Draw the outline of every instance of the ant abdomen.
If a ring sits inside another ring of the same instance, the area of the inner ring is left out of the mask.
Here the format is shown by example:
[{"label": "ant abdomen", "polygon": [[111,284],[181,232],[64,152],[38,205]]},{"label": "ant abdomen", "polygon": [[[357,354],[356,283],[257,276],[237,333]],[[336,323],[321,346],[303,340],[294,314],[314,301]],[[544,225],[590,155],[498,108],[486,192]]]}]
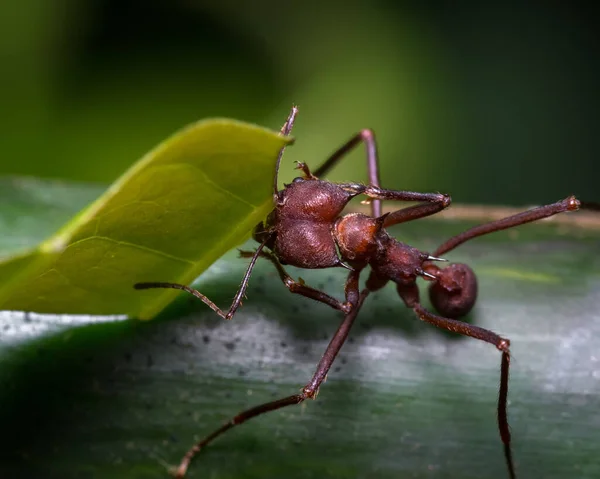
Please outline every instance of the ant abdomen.
[{"label": "ant abdomen", "polygon": [[437,281],[433,282],[429,287],[429,294],[431,302],[437,311],[444,316],[451,318],[457,318],[465,316],[469,313],[476,301],[478,288],[476,275],[468,265],[460,263],[454,263],[444,268],[436,268],[435,274]]}]

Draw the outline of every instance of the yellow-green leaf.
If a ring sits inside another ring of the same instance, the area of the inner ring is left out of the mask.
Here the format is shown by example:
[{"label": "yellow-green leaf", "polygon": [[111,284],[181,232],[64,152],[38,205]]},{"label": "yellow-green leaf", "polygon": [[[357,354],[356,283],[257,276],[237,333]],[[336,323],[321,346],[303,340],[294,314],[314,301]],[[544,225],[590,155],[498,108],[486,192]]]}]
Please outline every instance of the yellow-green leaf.
[{"label": "yellow-green leaf", "polygon": [[[133,289],[133,283],[147,281],[166,281],[189,283],[225,252],[244,240],[252,229],[269,211],[275,160],[278,152],[289,140],[272,131],[231,120],[199,121],[164,142],[134,165],[101,196],[56,233],[33,249],[4,258],[0,263],[0,309],[7,309],[50,313],[125,314],[150,319],[178,294],[172,290],[137,291]],[[3,179],[1,185],[3,204],[10,205],[9,198],[19,194],[23,182],[18,179]],[[10,220],[5,219],[6,224],[2,229],[10,230]],[[19,211],[14,210],[12,218],[21,218]]]}]

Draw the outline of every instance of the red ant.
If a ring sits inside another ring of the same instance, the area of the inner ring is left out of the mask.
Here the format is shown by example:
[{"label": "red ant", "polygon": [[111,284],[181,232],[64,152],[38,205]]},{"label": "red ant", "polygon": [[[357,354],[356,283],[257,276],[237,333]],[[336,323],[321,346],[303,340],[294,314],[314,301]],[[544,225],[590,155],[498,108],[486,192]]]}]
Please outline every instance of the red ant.
[{"label": "red ant", "polygon": [[[472,228],[451,238],[429,254],[394,239],[385,231],[387,227],[432,215],[448,207],[451,202],[450,196],[438,193],[422,193],[384,189],[380,187],[376,145],[373,131],[366,129],[355,135],[313,173],[304,162],[296,166],[305,173],[279,191],[277,185],[279,168],[284,148],[280,152],[276,162],[273,189],[274,208],[265,221],[255,227],[253,237],[260,244],[254,252],[241,251],[241,256],[252,258],[231,306],[227,311],[221,309],[200,292],[184,285],[160,282],[137,283],[135,289],[172,288],[183,290],[197,297],[224,319],[231,319],[240,305],[257,259],[262,256],[274,265],[283,283],[290,291],[324,303],[344,313],[344,318],[322,357],[312,378],[299,393],[245,410],[193,446],[185,455],[176,471],[176,477],[183,478],[193,457],[203,448],[226,431],[254,417],[314,398],[346,339],[364,301],[370,293],[381,288],[389,281],[393,281],[402,300],[422,320],[440,328],[484,341],[494,345],[501,353],[500,384],[497,411],[499,433],[504,446],[504,454],[510,478],[516,478],[507,413],[507,402],[510,356],[510,341],[488,330],[456,319],[469,313],[477,299],[477,279],[472,269],[466,264],[450,264],[444,268],[434,265],[433,261],[446,261],[439,256],[474,238],[584,207],[599,209],[594,204],[581,202],[573,196],[557,202]],[[321,291],[291,278],[282,265],[311,269],[342,267],[350,270],[345,285],[345,302],[340,301]],[[320,179],[346,154],[361,143],[366,145],[370,185],[354,183],[332,183]],[[340,215],[351,199],[361,194],[367,196],[371,203],[371,216],[357,213]],[[431,302],[440,315],[434,314],[421,305],[416,278],[421,277],[430,282],[429,293]],[[419,204],[381,215],[381,200],[410,201]],[[290,135],[298,109],[294,107],[281,130],[282,135]],[[367,265],[371,270],[363,290],[359,292],[359,275]]]}]

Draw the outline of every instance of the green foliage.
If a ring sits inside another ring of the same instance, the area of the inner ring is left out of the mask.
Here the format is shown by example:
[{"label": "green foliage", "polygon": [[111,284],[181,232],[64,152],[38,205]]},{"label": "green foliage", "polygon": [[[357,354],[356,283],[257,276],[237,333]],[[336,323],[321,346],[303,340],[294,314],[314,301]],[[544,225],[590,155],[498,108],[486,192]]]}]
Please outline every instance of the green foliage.
[{"label": "green foliage", "polygon": [[[167,465],[177,463],[189,445],[243,408],[293,393],[309,379],[341,316],[322,305],[288,293],[268,262],[259,262],[250,284],[247,301],[232,321],[223,321],[201,303],[184,294],[154,321],[138,322],[105,317],[0,313],[0,423],[1,477],[167,479]],[[402,304],[391,286],[370,297],[316,401],[257,419],[215,442],[192,463],[189,478],[356,478],[434,477],[492,479],[507,477],[495,417],[500,354],[490,345],[440,332],[416,319]],[[545,222],[480,238],[447,255],[450,260],[470,263],[479,276],[480,298],[469,321],[511,338],[513,355],[509,396],[509,414],[519,477],[592,479],[600,474],[596,420],[600,404],[597,352],[600,318],[596,313],[600,287],[599,233],[575,227],[567,229]],[[97,193],[97,188],[70,185],[14,180],[14,191],[38,192],[34,202],[29,194],[2,196],[11,206],[0,211],[0,222],[11,235],[3,237],[0,253],[13,251],[24,243],[35,243],[43,233],[35,225],[51,229]],[[247,263],[231,250],[205,274],[195,286],[221,306],[229,305]],[[427,251],[471,224],[430,219],[403,225],[392,233]],[[340,298],[345,271],[300,271],[290,272]]]},{"label": "green foliage", "polygon": [[[288,140],[271,131],[230,120],[212,120],[195,123],[161,144],[131,168],[101,196],[58,232],[33,249],[7,257],[0,264],[0,308],[51,313],[126,314],[142,318],[151,318],[171,301],[177,292],[170,290],[135,292],[132,284],[143,281],[170,281],[188,284],[224,253],[247,238],[251,230],[270,210],[274,162],[278,151]],[[45,209],[57,216],[55,210],[72,212],[80,197],[78,188],[36,185],[47,194],[37,192],[42,204],[20,204],[26,191],[32,191],[31,183],[11,178],[2,180],[0,187],[3,202],[2,221],[9,232],[27,216],[27,233],[37,239],[43,226],[58,225],[39,211]],[[18,246],[31,244],[31,238],[25,238]],[[37,214],[42,217],[38,224],[30,218]]]}]

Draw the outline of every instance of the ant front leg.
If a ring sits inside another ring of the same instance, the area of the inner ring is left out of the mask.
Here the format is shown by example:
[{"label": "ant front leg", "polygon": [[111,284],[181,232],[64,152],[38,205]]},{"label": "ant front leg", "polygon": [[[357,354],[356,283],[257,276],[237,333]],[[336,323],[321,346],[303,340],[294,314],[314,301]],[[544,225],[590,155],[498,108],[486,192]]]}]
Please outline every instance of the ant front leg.
[{"label": "ant front leg", "polygon": [[423,203],[410,207],[394,211],[386,215],[383,224],[384,228],[433,215],[448,207],[450,203],[449,196],[447,201],[438,201],[431,203]]},{"label": "ant front leg", "polygon": [[445,330],[484,341],[495,346],[502,354],[501,360],[500,383],[497,411],[499,433],[504,446],[504,454],[510,478],[515,479],[516,475],[512,454],[510,433],[507,414],[507,404],[510,358],[510,341],[489,330],[458,320],[437,315],[424,308],[419,301],[419,293],[417,284],[407,286],[398,285],[397,290],[406,305],[414,311],[419,319]]},{"label": "ant front leg", "polygon": [[[377,147],[374,132],[370,129],[363,129],[344,144],[329,157],[314,173],[317,178],[325,175],[347,154],[363,142],[366,148],[367,158],[367,163],[369,179],[370,184],[379,187],[380,183],[379,172]],[[374,199],[371,203],[371,212],[373,217],[377,217],[381,216],[381,203],[379,199]]]},{"label": "ant front leg", "polygon": [[349,283],[349,295],[356,305],[352,311],[346,315],[327,347],[312,378],[302,389],[300,393],[259,405],[241,412],[193,446],[185,455],[175,472],[175,477],[179,479],[184,477],[189,467],[191,461],[201,450],[215,439],[234,427],[240,425],[253,418],[288,406],[300,404],[308,399],[316,399],[320,387],[345,341],[364,301],[369,293],[367,289],[358,294],[358,273],[351,274],[352,279]]},{"label": "ant front leg", "polygon": [[[428,311],[419,304],[417,291],[413,288],[399,288],[397,289],[407,305],[413,309],[419,318],[440,328],[482,340],[495,345],[502,352],[501,375],[498,405],[498,424],[501,438],[504,445],[505,459],[511,479],[516,478],[510,444],[511,440],[507,416],[507,401],[510,358],[509,341],[488,330],[453,319],[436,315]],[[476,277],[471,268],[463,264],[454,264],[442,270],[430,264],[424,268],[436,276],[437,280],[430,288],[430,297],[436,309],[447,316],[459,317],[467,314],[474,304],[477,293]],[[581,209],[600,210],[600,204],[581,202],[573,195],[560,201],[536,208],[498,220],[479,225],[451,238],[438,247],[433,254],[438,257],[477,237],[529,223],[556,215],[560,213]]]},{"label": "ant front leg", "polygon": [[401,223],[414,220],[435,214],[450,206],[452,200],[449,195],[438,193],[424,193],[407,191],[383,189],[377,186],[371,185],[364,189],[363,193],[371,198],[397,201],[418,202],[423,203],[412,207],[401,209],[390,213],[386,216],[383,227],[387,227]]},{"label": "ant front leg", "polygon": [[[353,272],[351,272],[346,283],[346,302],[342,302],[329,295],[324,292],[306,285],[301,281],[296,281],[287,273],[278,259],[272,252],[260,251],[260,256],[270,261],[275,267],[283,283],[291,293],[298,294],[323,303],[346,314],[350,312],[356,304],[352,301],[351,294],[351,287],[349,286],[353,281]],[[253,257],[255,253],[251,251],[244,251],[240,250],[240,257]]]},{"label": "ant front leg", "polygon": [[[425,263],[423,268],[426,272],[435,276],[438,280],[430,286],[430,297],[436,309],[443,314],[450,317],[461,317],[467,314],[474,305],[477,295],[477,282],[475,274],[468,265],[459,263],[450,264],[447,268],[440,268],[430,263]],[[436,249],[433,254],[434,257],[442,255],[454,249],[464,243],[477,237],[540,220],[560,213],[577,210],[581,208],[597,209],[595,203],[582,203],[573,195],[563,200],[514,215],[474,227],[449,239]]]},{"label": "ant front leg", "polygon": [[185,285],[175,283],[161,282],[146,282],[133,284],[135,289],[169,288],[182,290],[191,294],[202,301],[221,317],[228,320],[231,319],[239,307],[245,294],[252,271],[260,254],[265,246],[271,238],[271,236],[267,236],[255,251],[238,290],[230,307],[226,312],[219,307],[207,297],[198,291]]},{"label": "ant front leg", "polygon": [[593,210],[599,209],[597,203],[582,203],[575,196],[570,196],[565,199],[554,203],[536,208],[505,218],[480,225],[472,228],[462,233],[451,238],[436,249],[433,256],[438,256],[454,249],[465,242],[480,236],[525,224],[553,216],[560,213],[571,211],[575,211],[581,208],[587,208]]}]

